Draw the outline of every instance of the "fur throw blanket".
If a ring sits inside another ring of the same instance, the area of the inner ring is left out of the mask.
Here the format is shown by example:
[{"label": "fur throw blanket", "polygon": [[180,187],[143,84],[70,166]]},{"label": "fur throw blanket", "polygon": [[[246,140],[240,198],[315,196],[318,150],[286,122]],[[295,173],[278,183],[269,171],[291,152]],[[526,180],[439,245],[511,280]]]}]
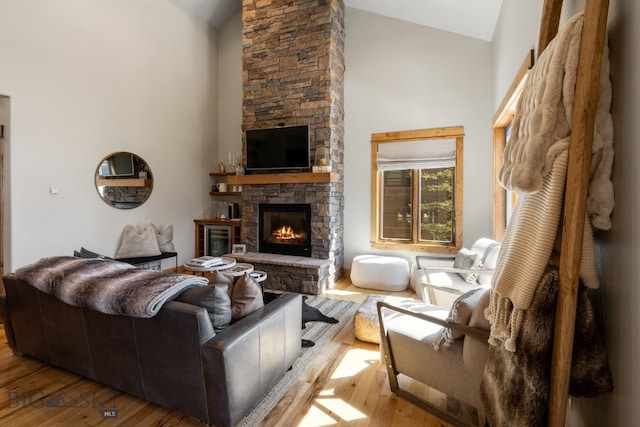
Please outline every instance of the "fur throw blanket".
[{"label": "fur throw blanket", "polygon": [[[513,353],[501,347],[489,346],[489,353],[481,386],[481,396],[489,424],[493,427],[514,426],[547,426],[548,402],[550,383],[552,340],[555,318],[556,296],[558,288],[559,276],[557,267],[549,266],[545,271],[530,308],[524,313],[522,330],[517,339],[518,352]],[[594,313],[589,296],[590,290],[581,283],[579,288],[577,312],[569,394],[578,397],[592,397],[609,393],[614,389],[604,347],[597,327]]]},{"label": "fur throw blanket", "polygon": [[207,286],[208,282],[206,278],[196,276],[176,274],[132,268],[129,264],[103,259],[88,259],[65,256],[45,258],[16,270],[16,277],[45,293],[49,294],[70,305],[86,308],[109,314],[146,318],[154,316],[166,301],[173,299],[184,290],[191,287]]},{"label": "fur throw blanket", "polygon": [[[519,193],[530,193],[538,191],[542,186],[544,176],[550,172],[557,156],[568,149],[570,139],[572,115],[583,21],[583,13],[579,13],[569,20],[565,27],[551,42],[541,55],[524,84],[523,92],[518,101],[510,138],[503,156],[503,164],[499,173],[499,180],[503,187]],[[605,42],[602,60],[592,153],[592,161],[587,210],[592,226],[597,229],[608,230],[611,226],[610,218],[614,205],[614,196],[611,172],[614,157],[613,144],[613,123],[610,111],[612,91],[611,87],[608,48]]]}]

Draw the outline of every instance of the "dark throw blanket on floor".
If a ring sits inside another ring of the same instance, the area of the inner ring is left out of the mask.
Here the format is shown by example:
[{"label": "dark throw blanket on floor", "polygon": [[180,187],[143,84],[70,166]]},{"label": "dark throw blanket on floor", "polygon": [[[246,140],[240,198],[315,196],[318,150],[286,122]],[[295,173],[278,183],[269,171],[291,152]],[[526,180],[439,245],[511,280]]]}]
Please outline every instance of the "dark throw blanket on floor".
[{"label": "dark throw blanket on floor", "polygon": [[319,321],[329,323],[336,323],[340,322],[337,319],[324,315],[321,311],[314,307],[310,306],[306,302],[308,298],[307,296],[303,296],[302,313],[302,326],[303,330],[306,326],[306,323],[310,321]]},{"label": "dark throw blanket on floor", "polygon": [[[307,328],[307,322],[319,322],[334,323],[338,323],[338,319],[334,319],[333,317],[326,316],[318,309],[307,304],[307,299],[310,297],[304,296],[302,298],[302,329]],[[312,347],[317,344],[310,340],[302,339],[302,347]]]},{"label": "dark throw blanket on floor", "polygon": [[[525,311],[522,327],[516,341],[517,352],[510,352],[501,347],[491,345],[480,392],[490,427],[517,426],[541,426],[547,424],[549,388],[550,384],[551,356],[557,292],[559,283],[557,267],[547,267],[529,309]],[[605,350],[597,328],[595,316],[589,297],[589,290],[580,284],[579,289],[571,374],[570,379],[570,395],[578,397],[593,397],[613,391],[613,385]]]},{"label": "dark throw blanket on floor", "polygon": [[[339,320],[325,315],[318,309],[307,304],[308,296],[302,296],[302,329],[306,328],[306,323],[313,321],[317,321],[335,324],[339,322]],[[272,301],[280,295],[268,292],[264,292],[264,299],[265,303]],[[313,341],[302,339],[302,347],[311,347],[315,345]]]},{"label": "dark throw blanket on floor", "polygon": [[[302,296],[302,329],[306,328],[306,323],[312,321],[317,321],[335,324],[339,322],[337,319],[324,315],[320,310],[307,304],[308,296]],[[302,347],[311,347],[315,345],[314,341],[302,339]]]}]

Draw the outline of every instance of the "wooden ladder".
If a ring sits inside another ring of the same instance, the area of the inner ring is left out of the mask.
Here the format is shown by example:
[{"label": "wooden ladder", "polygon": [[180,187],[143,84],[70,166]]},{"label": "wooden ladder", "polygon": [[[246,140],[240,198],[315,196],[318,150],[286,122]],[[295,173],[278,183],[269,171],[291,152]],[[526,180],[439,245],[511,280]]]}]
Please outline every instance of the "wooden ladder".
[{"label": "wooden ladder", "polygon": [[[582,243],[585,220],[586,204],[589,182],[594,128],[598,97],[598,88],[605,37],[609,0],[586,0],[584,12],[584,22],[580,48],[577,79],[573,107],[572,124],[566,185],[559,273],[560,279],[557,301],[553,346],[549,403],[548,426],[557,427],[565,425],[574,334]],[[538,56],[556,35],[558,31],[563,0],[545,0],[539,33]]]}]

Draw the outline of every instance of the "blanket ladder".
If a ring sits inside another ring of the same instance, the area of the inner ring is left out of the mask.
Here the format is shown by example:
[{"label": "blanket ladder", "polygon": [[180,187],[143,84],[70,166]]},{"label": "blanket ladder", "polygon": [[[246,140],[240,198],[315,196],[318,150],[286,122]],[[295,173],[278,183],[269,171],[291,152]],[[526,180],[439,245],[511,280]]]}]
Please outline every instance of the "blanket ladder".
[{"label": "blanket ladder", "polygon": [[[585,223],[586,203],[590,176],[591,158],[601,64],[604,46],[609,0],[586,0],[584,11],[584,23],[581,41],[572,121],[562,229],[560,263],[559,271],[560,277],[559,289],[557,298],[550,385],[548,426],[557,427],[565,425],[574,334],[582,243],[582,239]],[[555,36],[558,31],[563,0],[545,0],[541,20],[538,49],[538,56]]]}]

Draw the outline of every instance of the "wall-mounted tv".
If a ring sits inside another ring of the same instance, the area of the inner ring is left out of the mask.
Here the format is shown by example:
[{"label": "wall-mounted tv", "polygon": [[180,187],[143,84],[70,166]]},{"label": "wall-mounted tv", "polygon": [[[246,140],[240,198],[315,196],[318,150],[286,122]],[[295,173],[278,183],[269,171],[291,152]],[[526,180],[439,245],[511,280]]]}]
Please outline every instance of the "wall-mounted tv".
[{"label": "wall-mounted tv", "polygon": [[246,130],[246,168],[247,172],[256,171],[263,171],[283,169],[297,169],[310,168],[310,158],[309,125],[295,126]]},{"label": "wall-mounted tv", "polygon": [[128,152],[118,152],[103,161],[100,168],[100,175],[104,177],[118,177],[133,176],[135,173],[133,154]]}]

